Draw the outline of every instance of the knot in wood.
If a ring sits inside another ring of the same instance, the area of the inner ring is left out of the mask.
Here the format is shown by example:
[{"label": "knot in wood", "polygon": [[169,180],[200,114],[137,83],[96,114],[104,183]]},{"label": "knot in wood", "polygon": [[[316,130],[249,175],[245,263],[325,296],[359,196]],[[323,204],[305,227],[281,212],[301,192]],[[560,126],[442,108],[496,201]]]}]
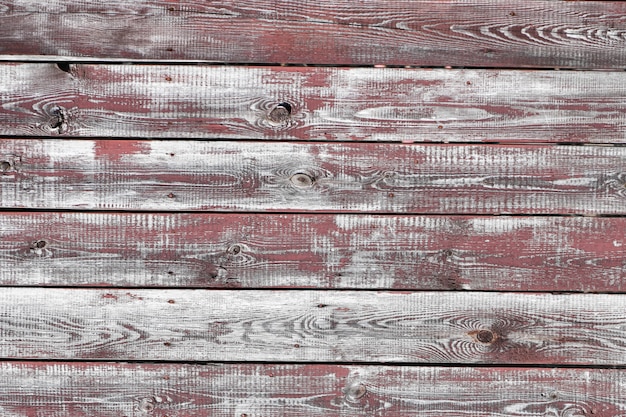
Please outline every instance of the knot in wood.
[{"label": "knot in wood", "polygon": [[154,398],[149,397],[147,398],[143,398],[140,402],[139,407],[140,411],[144,412],[145,413],[151,413],[155,410]]},{"label": "knot in wood", "polygon": [[63,133],[67,131],[67,118],[65,109],[58,106],[51,109],[50,112],[51,117],[48,122],[48,127],[52,130],[59,134]]},{"label": "knot in wood", "polygon": [[311,187],[314,183],[315,181],[313,177],[307,174],[303,173],[297,173],[293,175],[292,175],[290,179],[291,183],[295,186],[301,188],[307,188]]},{"label": "knot in wood", "polygon": [[489,330],[480,330],[476,335],[476,339],[480,342],[482,343],[489,344],[493,342],[495,338],[495,336],[493,332]]},{"label": "knot in wood", "polygon": [[236,244],[235,244],[231,246],[230,247],[228,250],[229,253],[236,255],[242,252],[242,248],[240,245]]},{"label": "knot in wood", "polygon": [[62,71],[67,73],[71,73],[71,67],[69,62],[60,62],[56,64],[57,68]]},{"label": "knot in wood", "polygon": [[6,172],[10,170],[12,166],[10,162],[6,161],[0,161],[0,171],[2,172]]},{"label": "knot in wood", "polygon": [[359,382],[355,382],[347,386],[345,390],[344,390],[346,398],[351,401],[357,400],[363,397],[367,393],[367,389],[365,385]]},{"label": "knot in wood", "polygon": [[35,242],[33,246],[35,247],[33,248],[41,249],[45,248],[47,246],[47,242],[44,240],[39,240]]},{"label": "knot in wood", "polygon": [[52,255],[51,251],[48,248],[49,245],[47,241],[41,239],[31,243],[29,247],[29,254],[39,257],[48,257]]},{"label": "knot in wood", "polygon": [[292,107],[289,103],[285,102],[281,102],[274,107],[268,114],[268,119],[271,123],[279,125],[285,123],[289,120],[291,115]]}]

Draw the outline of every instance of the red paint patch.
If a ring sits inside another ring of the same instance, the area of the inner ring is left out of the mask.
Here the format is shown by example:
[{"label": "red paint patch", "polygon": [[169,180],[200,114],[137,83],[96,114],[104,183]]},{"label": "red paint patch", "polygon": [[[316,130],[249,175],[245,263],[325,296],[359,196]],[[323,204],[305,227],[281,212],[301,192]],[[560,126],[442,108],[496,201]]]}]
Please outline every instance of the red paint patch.
[{"label": "red paint patch", "polygon": [[109,299],[113,299],[117,300],[118,298],[119,297],[115,295],[110,293],[107,293],[102,295],[102,298]]},{"label": "red paint patch", "polygon": [[111,161],[120,161],[123,156],[135,154],[147,154],[151,150],[149,142],[145,141],[123,140],[100,140],[95,142],[95,157],[100,160],[105,159]]}]

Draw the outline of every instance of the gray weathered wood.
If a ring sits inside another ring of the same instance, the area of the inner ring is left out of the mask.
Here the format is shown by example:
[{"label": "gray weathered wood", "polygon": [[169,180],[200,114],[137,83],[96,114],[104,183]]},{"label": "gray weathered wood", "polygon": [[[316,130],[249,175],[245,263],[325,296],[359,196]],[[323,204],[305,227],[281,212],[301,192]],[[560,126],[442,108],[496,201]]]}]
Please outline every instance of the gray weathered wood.
[{"label": "gray weathered wood", "polygon": [[45,416],[100,417],[138,416],[199,417],[266,416],[322,417],[375,415],[386,417],[403,417],[410,415],[433,417],[502,417],[588,416],[617,417],[626,414],[626,373],[622,370],[459,368],[419,367],[299,365],[214,365],[67,363],[6,363],[0,363],[0,411],[4,416],[19,417]]},{"label": "gray weathered wood", "polygon": [[376,1],[332,0],[293,3],[268,0],[231,0],[211,1],[185,0],[114,0],[103,2],[4,0],[0,4],[0,54],[3,59],[16,59],[16,55],[40,55],[39,59],[51,56],[170,60],[223,61],[228,62],[357,65],[387,64],[433,66],[455,66],[625,68],[626,64],[626,5],[619,1],[459,0],[380,0]]},{"label": "gray weathered wood", "polygon": [[[192,138],[397,141],[420,142],[436,141],[581,142],[626,142],[626,72],[451,70],[356,68],[304,68],[209,66],[174,66],[70,65],[68,74],[52,64],[1,64],[0,69],[0,121],[3,135]],[[285,120],[270,115],[275,106],[282,102],[291,103],[291,116]]]},{"label": "gray weathered wood", "polygon": [[204,287],[243,287],[420,289],[626,292],[625,242],[626,218],[540,217],[516,217],[321,215],[180,214],[38,213],[0,213],[0,284],[26,286],[51,285],[59,286]]},{"label": "gray weathered wood", "polygon": [[266,291],[236,290],[147,290],[8,288],[0,292],[0,357],[15,359],[60,359],[214,361],[381,362],[440,363],[626,365],[626,295],[575,294],[565,295],[522,293],[467,293],[441,292],[409,293],[279,290]]},{"label": "gray weathered wood", "polygon": [[131,210],[288,211],[326,211],[404,213],[503,214],[527,213],[538,214],[626,214],[626,147],[590,147],[375,144],[328,144],[220,142],[82,140],[0,140],[0,202],[3,208]]}]

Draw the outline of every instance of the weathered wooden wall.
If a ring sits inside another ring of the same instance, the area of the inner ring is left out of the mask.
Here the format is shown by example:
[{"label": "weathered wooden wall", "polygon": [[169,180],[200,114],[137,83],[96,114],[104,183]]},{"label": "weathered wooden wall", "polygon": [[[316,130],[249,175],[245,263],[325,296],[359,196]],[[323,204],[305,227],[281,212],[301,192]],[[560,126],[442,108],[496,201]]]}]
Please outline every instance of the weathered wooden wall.
[{"label": "weathered wooden wall", "polygon": [[0,343],[0,416],[15,417],[196,417],[338,416],[523,417],[624,417],[626,413],[626,113],[626,2],[543,0],[407,0],[269,1],[115,0],[108,2],[0,0]]}]

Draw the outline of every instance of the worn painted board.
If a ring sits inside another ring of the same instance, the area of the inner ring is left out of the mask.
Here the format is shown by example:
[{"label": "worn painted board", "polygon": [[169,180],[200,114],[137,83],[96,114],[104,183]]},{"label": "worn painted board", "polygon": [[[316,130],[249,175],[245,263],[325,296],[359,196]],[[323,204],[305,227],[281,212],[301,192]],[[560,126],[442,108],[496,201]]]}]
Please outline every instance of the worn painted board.
[{"label": "worn painted board", "polygon": [[328,0],[309,2],[278,2],[270,0],[220,1],[172,0],[116,0],[105,2],[78,2],[67,0],[51,0],[43,3],[31,0],[0,1],[0,55],[9,61],[20,55],[170,60],[218,61],[244,63],[302,63],[332,65],[363,65],[382,64],[432,66],[624,68],[626,64],[626,3],[618,1],[458,0],[378,0],[374,1]]},{"label": "worn painted board", "polygon": [[584,294],[441,292],[387,292],[314,290],[196,290],[4,288],[0,293],[0,357],[9,359],[56,359],[111,360],[337,362],[362,362],[475,364],[626,365],[626,294]]},{"label": "worn painted board", "polygon": [[[432,141],[457,142],[626,142],[626,72],[530,71],[365,68],[276,67],[139,65],[70,65],[63,70],[53,64],[1,64],[0,69],[0,121],[3,135],[82,137],[193,138],[295,140],[344,140],[426,142]],[[291,115],[276,106],[289,103]]]},{"label": "worn painted board", "polygon": [[261,288],[274,287],[297,288],[473,290],[626,292],[626,218],[542,217],[395,216],[345,215],[160,214],[4,212],[0,217],[0,284],[15,286],[99,286],[132,287]]},{"label": "worn painted board", "polygon": [[626,147],[605,147],[469,145],[420,145],[363,143],[357,144],[250,142],[59,140],[4,139],[0,143],[0,203],[3,208],[71,209],[180,211],[185,210],[221,211],[298,211],[467,214],[626,214]]},{"label": "worn painted board", "polygon": [[50,363],[0,362],[0,413],[14,417],[50,416],[97,417],[141,416],[152,415],[173,417],[258,416],[342,416],[373,415],[385,417],[402,417],[413,415],[436,417],[466,416],[470,417],[623,416],[626,411],[626,372],[622,370],[417,367],[247,364],[217,365],[76,363],[54,362]]}]

